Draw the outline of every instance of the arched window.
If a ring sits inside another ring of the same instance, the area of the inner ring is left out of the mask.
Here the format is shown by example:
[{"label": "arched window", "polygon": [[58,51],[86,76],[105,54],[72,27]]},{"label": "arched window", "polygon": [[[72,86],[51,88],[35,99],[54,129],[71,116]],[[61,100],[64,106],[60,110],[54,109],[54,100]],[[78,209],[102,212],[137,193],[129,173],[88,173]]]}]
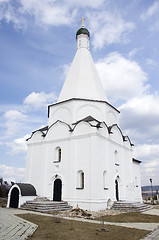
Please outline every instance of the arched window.
[{"label": "arched window", "polygon": [[84,172],[81,170],[80,169],[77,173],[77,184],[76,187],[77,185],[76,189],[84,189]]},{"label": "arched window", "polygon": [[104,189],[106,189],[107,191],[108,187],[108,182],[107,178],[108,180],[107,175],[107,171],[104,171],[103,174],[103,185]]},{"label": "arched window", "polygon": [[55,161],[53,162],[61,162],[61,148],[59,146],[55,148]]}]

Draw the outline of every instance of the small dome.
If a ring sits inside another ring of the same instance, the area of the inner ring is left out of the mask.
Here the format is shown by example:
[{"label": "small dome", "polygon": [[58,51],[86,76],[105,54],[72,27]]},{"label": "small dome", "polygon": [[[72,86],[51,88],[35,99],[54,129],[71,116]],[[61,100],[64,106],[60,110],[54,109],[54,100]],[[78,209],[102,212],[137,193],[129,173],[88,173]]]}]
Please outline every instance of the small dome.
[{"label": "small dome", "polygon": [[89,37],[90,39],[90,34],[88,30],[85,28],[81,28],[77,31],[76,35],[76,39],[78,35],[83,34],[87,34]]}]

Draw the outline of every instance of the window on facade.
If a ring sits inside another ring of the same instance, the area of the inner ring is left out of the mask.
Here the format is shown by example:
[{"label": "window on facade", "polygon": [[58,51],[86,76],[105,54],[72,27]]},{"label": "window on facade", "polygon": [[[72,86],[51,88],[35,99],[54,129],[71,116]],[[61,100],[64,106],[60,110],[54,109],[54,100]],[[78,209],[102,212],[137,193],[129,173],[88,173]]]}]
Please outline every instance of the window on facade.
[{"label": "window on facade", "polygon": [[116,150],[114,151],[115,159],[115,165],[118,166],[119,166],[119,160],[118,151]]},{"label": "window on facade", "polygon": [[56,147],[55,152],[55,162],[61,162],[61,148],[60,147]]},{"label": "window on facade", "polygon": [[61,159],[61,148],[59,148],[58,151],[58,160],[60,163]]},{"label": "window on facade", "polygon": [[104,189],[108,189],[108,184],[107,175],[107,171],[104,171],[103,174],[103,185]]},{"label": "window on facade", "polygon": [[84,189],[84,172],[81,170],[80,169],[77,173],[77,185],[76,189]]},{"label": "window on facade", "polygon": [[138,179],[139,178],[135,177],[135,186],[138,187]]}]

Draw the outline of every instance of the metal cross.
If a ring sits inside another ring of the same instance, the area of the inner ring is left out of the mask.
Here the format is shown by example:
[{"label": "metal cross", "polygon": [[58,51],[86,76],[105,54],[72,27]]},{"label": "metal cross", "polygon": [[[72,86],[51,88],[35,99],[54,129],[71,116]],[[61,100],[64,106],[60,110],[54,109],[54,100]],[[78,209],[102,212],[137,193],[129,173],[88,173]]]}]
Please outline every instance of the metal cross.
[{"label": "metal cross", "polygon": [[82,28],[84,28],[84,22],[85,18],[82,18],[81,22],[82,20]]}]

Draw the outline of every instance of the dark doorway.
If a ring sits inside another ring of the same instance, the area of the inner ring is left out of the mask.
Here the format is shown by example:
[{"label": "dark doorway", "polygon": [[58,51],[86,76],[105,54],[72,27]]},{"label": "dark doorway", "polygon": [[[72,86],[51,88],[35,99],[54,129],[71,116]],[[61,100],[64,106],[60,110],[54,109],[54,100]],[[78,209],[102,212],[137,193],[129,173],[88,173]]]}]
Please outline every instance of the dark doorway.
[{"label": "dark doorway", "polygon": [[60,179],[56,179],[54,182],[54,188],[53,197],[53,201],[61,201],[62,187],[62,181]]},{"label": "dark doorway", "polygon": [[19,191],[17,187],[14,187],[12,191],[11,190],[10,203],[9,207],[14,208],[18,208],[19,200]]},{"label": "dark doorway", "polygon": [[118,182],[119,181],[115,180],[115,186],[116,196],[116,200],[119,201],[119,193]]}]

